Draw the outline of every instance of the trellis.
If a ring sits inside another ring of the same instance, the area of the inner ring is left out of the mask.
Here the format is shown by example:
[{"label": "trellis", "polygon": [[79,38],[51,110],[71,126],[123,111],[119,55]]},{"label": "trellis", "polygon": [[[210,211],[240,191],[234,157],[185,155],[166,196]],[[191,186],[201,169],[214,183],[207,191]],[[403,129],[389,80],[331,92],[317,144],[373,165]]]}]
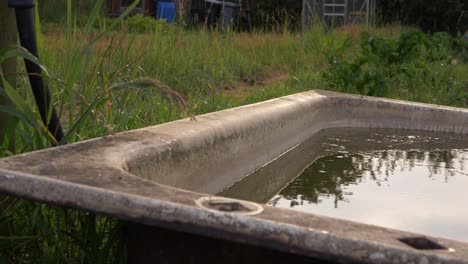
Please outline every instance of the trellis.
[{"label": "trellis", "polygon": [[337,25],[358,24],[363,24],[370,25],[374,19],[376,7],[376,0],[302,0],[302,25],[304,27],[313,23],[321,21],[328,25],[333,24]]}]

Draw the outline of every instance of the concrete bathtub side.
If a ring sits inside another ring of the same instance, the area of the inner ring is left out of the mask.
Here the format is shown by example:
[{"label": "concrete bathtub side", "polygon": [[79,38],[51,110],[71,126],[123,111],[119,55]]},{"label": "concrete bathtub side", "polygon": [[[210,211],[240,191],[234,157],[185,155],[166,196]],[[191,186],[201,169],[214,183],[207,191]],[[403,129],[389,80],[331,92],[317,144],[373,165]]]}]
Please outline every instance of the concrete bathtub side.
[{"label": "concrete bathtub side", "polygon": [[466,243],[437,238],[431,239],[453,250],[416,250],[400,242],[398,238],[416,236],[410,233],[264,206],[264,211],[252,217],[197,207],[196,200],[208,195],[191,191],[214,194],[244,177],[297,145],[321,129],[337,127],[365,127],[417,129],[468,134],[468,110],[462,109],[348,95],[318,91],[311,91],[247,106],[199,116],[195,120],[187,119],[42,151],[29,153],[0,160],[0,191],[12,195],[114,216],[134,222],[239,242],[296,254],[335,261],[359,261],[379,263],[392,263],[405,261],[443,263],[453,262],[468,263],[468,247]]},{"label": "concrete bathtub side", "polygon": [[171,133],[171,140],[166,140],[164,146],[152,139],[137,143],[131,146],[125,159],[126,169],[131,173],[152,181],[184,189],[213,194],[217,193],[299,144],[322,129],[345,127],[389,128],[419,130],[468,134],[467,112],[461,109],[437,107],[429,105],[362,97],[353,97],[324,92],[316,93],[310,92],[277,99],[243,108],[239,108],[201,116],[187,124],[180,124],[170,129],[164,128],[165,133]]},{"label": "concrete bathtub side", "polygon": [[[160,142],[153,139],[143,141],[129,146],[125,160],[126,169],[131,173],[152,181],[184,189],[213,194],[223,190],[226,186],[235,182],[312,135],[324,127],[320,118],[321,109],[326,107],[326,98],[314,93],[310,93],[306,100],[298,96],[295,100],[280,99],[196,117],[196,119],[177,124],[158,130],[170,138],[162,148]],[[312,121],[317,121],[312,125]]]}]

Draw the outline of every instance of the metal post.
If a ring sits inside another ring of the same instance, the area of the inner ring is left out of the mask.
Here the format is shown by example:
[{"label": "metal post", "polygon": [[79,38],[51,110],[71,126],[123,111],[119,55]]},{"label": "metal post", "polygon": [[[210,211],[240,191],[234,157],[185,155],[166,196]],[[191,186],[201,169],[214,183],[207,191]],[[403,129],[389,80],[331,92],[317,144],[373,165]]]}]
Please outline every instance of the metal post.
[{"label": "metal post", "polygon": [[376,0],[372,0],[372,19],[374,26],[376,23],[376,8],[377,2]]},{"label": "metal post", "polygon": [[344,12],[343,10],[344,15],[343,22],[344,22],[344,26],[348,24],[348,0],[345,0],[344,3]]},{"label": "metal post", "polygon": [[370,0],[366,0],[366,26],[369,26],[369,22],[370,8]]},{"label": "metal post", "polygon": [[301,19],[302,31],[306,30],[305,29],[306,21],[305,17],[306,15],[306,0],[302,0],[302,6],[301,15]]}]

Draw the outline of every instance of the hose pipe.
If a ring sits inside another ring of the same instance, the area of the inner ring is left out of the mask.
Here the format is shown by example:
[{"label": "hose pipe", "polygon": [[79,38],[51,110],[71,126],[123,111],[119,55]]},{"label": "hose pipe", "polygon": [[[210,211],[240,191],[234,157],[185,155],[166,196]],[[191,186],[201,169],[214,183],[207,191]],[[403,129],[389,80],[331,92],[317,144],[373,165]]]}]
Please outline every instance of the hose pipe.
[{"label": "hose pipe", "polygon": [[[55,138],[60,143],[65,136],[55,109],[51,103],[51,95],[41,76],[41,70],[39,66],[33,62],[27,59],[24,59],[28,77],[42,121],[47,125],[48,130]],[[38,52],[34,18],[34,0],[8,0],[8,6],[15,9],[16,20],[20,43],[22,47],[35,56],[38,57]],[[48,123],[48,117],[50,113],[50,120]]]}]

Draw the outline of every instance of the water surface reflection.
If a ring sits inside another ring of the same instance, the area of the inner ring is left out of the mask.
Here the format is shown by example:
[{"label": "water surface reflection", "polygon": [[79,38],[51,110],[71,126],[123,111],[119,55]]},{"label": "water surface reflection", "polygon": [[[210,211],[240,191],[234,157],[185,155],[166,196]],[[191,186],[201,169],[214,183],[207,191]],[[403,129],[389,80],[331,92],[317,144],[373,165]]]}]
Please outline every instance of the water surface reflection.
[{"label": "water surface reflection", "polygon": [[396,136],[389,131],[355,135],[350,131],[343,134],[325,133],[322,142],[326,154],[319,158],[277,195],[269,201],[270,205],[288,208],[350,220],[460,240],[468,241],[468,171],[468,138],[451,138],[446,135],[411,134],[399,132]]}]

